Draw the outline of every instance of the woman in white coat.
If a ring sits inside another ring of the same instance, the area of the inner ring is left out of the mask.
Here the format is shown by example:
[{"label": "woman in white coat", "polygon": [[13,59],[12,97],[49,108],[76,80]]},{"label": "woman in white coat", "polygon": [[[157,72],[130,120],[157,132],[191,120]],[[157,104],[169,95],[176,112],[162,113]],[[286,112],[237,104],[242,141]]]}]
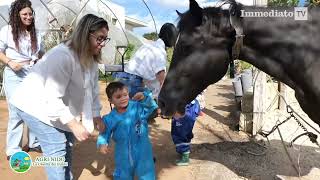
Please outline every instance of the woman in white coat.
[{"label": "woman in white coat", "polygon": [[[85,141],[93,130],[95,123],[100,131],[104,131],[104,126],[101,119],[100,112],[101,108],[99,100],[98,71],[97,67],[101,54],[101,50],[110,39],[108,35],[109,28],[107,22],[103,19],[91,14],[86,14],[79,22],[72,35],[71,39],[63,43],[58,45],[46,53],[41,60],[33,68],[14,95],[11,103],[16,107],[19,115],[38,139],[42,148],[44,157],[59,157],[64,158],[68,165],[64,167],[53,167],[47,166],[46,169],[49,180],[54,179],[72,179],[71,169],[72,145],[74,135],[80,141]],[[82,122],[77,121],[81,115]]]}]

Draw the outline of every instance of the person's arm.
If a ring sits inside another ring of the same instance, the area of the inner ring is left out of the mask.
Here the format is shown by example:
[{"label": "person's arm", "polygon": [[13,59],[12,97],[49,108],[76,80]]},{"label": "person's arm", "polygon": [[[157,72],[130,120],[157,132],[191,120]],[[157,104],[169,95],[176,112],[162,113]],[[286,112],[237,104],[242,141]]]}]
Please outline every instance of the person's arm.
[{"label": "person's arm", "polygon": [[16,62],[12,61],[12,59],[8,58],[5,53],[5,49],[6,50],[8,46],[7,41],[8,31],[8,27],[3,27],[0,32],[0,61],[9,67],[13,70],[15,71],[19,71],[22,67],[22,65]]},{"label": "person's arm", "polygon": [[45,61],[42,67],[46,67],[44,76],[45,78],[44,86],[44,90],[46,97],[48,107],[47,110],[48,116],[54,119],[60,120],[61,123],[67,125],[78,140],[81,141],[85,140],[89,137],[89,133],[81,123],[77,121],[75,115],[72,114],[69,107],[65,105],[62,99],[68,90],[67,88],[71,79],[71,75],[73,71],[73,67],[74,65],[72,61],[74,58],[70,54],[63,50],[57,48],[56,50],[47,56]]},{"label": "person's arm", "polygon": [[98,66],[97,66],[93,69],[94,73],[94,85],[92,93],[93,100],[92,107],[93,118],[94,124],[96,129],[101,133],[105,131],[105,127],[101,117],[100,112],[102,108],[100,101],[99,94],[99,75]]},{"label": "person's arm", "polygon": [[156,78],[159,82],[161,87],[163,83],[164,82],[166,70],[167,56],[164,49],[164,51],[163,51],[159,49],[156,50],[158,51],[154,50],[152,56],[149,57],[149,60],[151,64],[152,71],[153,71]]},{"label": "person's arm", "polygon": [[131,98],[134,100],[138,100],[140,105],[142,109],[142,113],[141,111],[140,115],[142,118],[143,119],[147,119],[154,110],[158,108],[158,106],[157,104],[152,97],[152,93],[148,90],[143,91],[145,92],[140,92],[133,96],[135,97]]},{"label": "person's arm", "polygon": [[190,103],[186,105],[185,112],[187,114],[193,119],[196,120],[196,119],[199,115],[201,110],[200,107],[198,100],[194,99],[196,100],[194,100]]},{"label": "person's arm", "polygon": [[165,70],[163,70],[159,71],[156,75],[156,77],[160,84],[160,86],[161,88],[165,79],[165,74],[166,76]]},{"label": "person's arm", "polygon": [[78,141],[82,141],[86,140],[89,136],[89,133],[83,125],[75,119],[72,120],[67,123],[67,125],[77,139]]},{"label": "person's arm", "polygon": [[0,52],[0,60],[6,65],[14,71],[18,71],[22,69],[23,66],[20,63],[12,61],[13,60],[9,58],[2,52]]},{"label": "person's arm", "polygon": [[103,146],[108,146],[109,144],[110,139],[112,132],[112,121],[111,123],[112,117],[111,119],[110,115],[107,115],[103,117],[103,121],[105,126],[106,126],[106,130],[102,133],[100,133],[97,139],[97,148],[99,148]]},{"label": "person's arm", "polygon": [[186,136],[187,140],[188,141],[190,142],[193,138],[194,136],[192,130],[193,132],[194,122],[195,124],[195,120],[194,118],[196,117],[192,117],[188,115],[185,116],[187,116],[185,120],[186,122],[186,127],[187,125],[186,129],[188,129],[188,132],[186,132]]},{"label": "person's arm", "polygon": [[1,62],[6,65],[10,65],[9,64],[11,60],[11,59],[8,58],[4,53],[4,52],[3,50],[2,52],[0,48],[0,58]]}]

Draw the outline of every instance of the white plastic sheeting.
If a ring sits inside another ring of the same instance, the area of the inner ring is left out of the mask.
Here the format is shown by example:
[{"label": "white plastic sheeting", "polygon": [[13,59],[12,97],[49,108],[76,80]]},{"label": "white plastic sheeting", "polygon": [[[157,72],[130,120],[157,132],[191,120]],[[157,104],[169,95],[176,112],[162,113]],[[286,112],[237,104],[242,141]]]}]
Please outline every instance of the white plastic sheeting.
[{"label": "white plastic sheeting", "polygon": [[[108,1],[100,0],[35,0],[31,0],[36,16],[35,15],[36,27],[44,34],[51,32],[58,32],[62,25],[66,27],[70,26],[74,28],[74,27],[79,20],[86,14],[90,13],[104,18],[108,21],[109,25],[109,36],[111,40],[102,50],[102,55],[103,63],[107,65],[112,65],[120,62],[114,61],[116,60],[117,46],[127,46],[128,42],[126,38],[124,30],[118,28],[119,26],[120,21],[118,22],[117,27],[111,22],[110,14],[114,14],[117,16],[117,12],[105,12],[111,9],[112,10],[111,6]],[[8,20],[9,20],[8,15],[9,8],[13,0],[0,0],[0,28],[7,24]],[[140,38],[131,33],[126,32],[129,42],[137,47],[141,46],[143,43]],[[45,41],[51,41],[50,36],[49,35]],[[126,24],[120,24],[124,29]],[[119,19],[123,17],[115,17]],[[59,37],[56,41],[60,41]],[[42,2],[45,4],[44,6]]]}]

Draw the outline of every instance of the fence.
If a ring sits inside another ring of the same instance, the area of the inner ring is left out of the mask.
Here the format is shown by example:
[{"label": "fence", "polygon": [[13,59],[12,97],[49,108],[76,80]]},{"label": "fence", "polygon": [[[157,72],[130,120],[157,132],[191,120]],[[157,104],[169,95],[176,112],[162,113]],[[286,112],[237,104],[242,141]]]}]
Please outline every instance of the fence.
[{"label": "fence", "polygon": [[[241,105],[240,129],[250,134],[257,139],[270,141],[268,140],[280,140],[286,153],[287,154],[292,166],[300,177],[301,172],[300,167],[300,148],[305,146],[314,147],[314,151],[320,148],[317,137],[320,135],[319,129],[319,125],[315,123],[304,113],[294,95],[294,90],[285,85],[275,81],[273,78],[258,70],[255,70],[253,77],[253,87],[243,94]],[[298,155],[298,157],[291,158],[291,155]],[[288,150],[288,147],[293,148]]]}]

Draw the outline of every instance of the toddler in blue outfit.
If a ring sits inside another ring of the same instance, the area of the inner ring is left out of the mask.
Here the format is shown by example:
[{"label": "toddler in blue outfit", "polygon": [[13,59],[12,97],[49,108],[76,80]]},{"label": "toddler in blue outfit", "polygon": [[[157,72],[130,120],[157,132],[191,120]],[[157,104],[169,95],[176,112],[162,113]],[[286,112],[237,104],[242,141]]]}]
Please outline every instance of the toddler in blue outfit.
[{"label": "toddler in blue outfit", "polygon": [[136,93],[130,101],[127,87],[122,82],[112,82],[107,86],[106,91],[109,100],[111,104],[114,104],[114,109],[108,114],[102,117],[106,127],[106,131],[102,134],[100,134],[97,141],[97,146],[104,155],[109,152],[110,137],[115,143],[115,168],[113,176],[115,180],[133,180],[134,176],[137,176],[141,180],[155,180],[155,170],[152,152],[152,146],[148,134],[148,128],[147,119],[154,110],[158,108],[157,103],[153,100],[151,92],[147,91]]},{"label": "toddler in blue outfit", "polygon": [[174,115],[172,121],[171,129],[171,133],[172,139],[176,147],[176,151],[180,156],[182,158],[176,161],[176,165],[181,166],[189,165],[190,144],[192,137],[193,139],[193,134],[192,132],[196,119],[199,115],[200,111],[200,106],[198,100],[193,100],[192,102],[188,104],[185,108],[185,112],[179,112]]}]

